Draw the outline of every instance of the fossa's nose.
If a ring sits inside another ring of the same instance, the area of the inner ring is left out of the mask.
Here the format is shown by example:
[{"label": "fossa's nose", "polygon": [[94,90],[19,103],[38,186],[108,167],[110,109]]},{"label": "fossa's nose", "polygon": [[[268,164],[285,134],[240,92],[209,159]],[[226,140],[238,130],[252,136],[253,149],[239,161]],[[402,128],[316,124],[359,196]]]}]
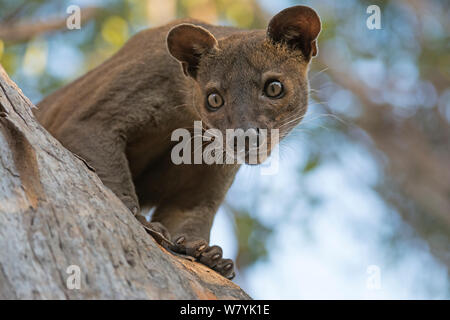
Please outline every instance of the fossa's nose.
[{"label": "fossa's nose", "polygon": [[244,146],[246,150],[254,149],[259,147],[260,146],[264,143],[266,136],[264,133],[264,131],[259,128],[255,127],[255,128],[252,127],[245,130],[241,130],[237,131],[235,137],[234,136],[235,142],[235,146],[237,146],[237,140],[242,139],[241,141],[245,141]]}]

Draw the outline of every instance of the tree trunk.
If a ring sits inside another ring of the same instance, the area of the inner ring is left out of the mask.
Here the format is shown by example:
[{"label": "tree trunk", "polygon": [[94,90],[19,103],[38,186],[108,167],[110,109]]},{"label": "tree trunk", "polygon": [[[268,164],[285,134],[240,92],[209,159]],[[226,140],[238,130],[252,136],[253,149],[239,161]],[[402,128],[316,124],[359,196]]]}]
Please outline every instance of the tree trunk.
[{"label": "tree trunk", "polygon": [[115,195],[105,187],[95,173],[80,159],[67,150],[36,122],[31,111],[34,106],[8,77],[0,65],[0,299],[249,299],[250,297],[237,286],[203,265],[173,255],[156,243]]}]

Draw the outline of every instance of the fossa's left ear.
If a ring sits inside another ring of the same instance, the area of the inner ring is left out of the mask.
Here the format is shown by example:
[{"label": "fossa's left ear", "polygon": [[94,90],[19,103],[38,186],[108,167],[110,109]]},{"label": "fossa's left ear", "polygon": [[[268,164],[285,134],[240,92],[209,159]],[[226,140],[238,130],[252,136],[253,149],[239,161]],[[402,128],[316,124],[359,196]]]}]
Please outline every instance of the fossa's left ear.
[{"label": "fossa's left ear", "polygon": [[308,60],[312,57],[317,55],[318,50],[316,40],[321,30],[321,22],[317,13],[309,7],[305,6],[295,6],[283,10],[273,17],[269,23],[267,30],[267,37],[276,43],[286,43],[291,48],[295,50],[301,50],[303,54]]}]

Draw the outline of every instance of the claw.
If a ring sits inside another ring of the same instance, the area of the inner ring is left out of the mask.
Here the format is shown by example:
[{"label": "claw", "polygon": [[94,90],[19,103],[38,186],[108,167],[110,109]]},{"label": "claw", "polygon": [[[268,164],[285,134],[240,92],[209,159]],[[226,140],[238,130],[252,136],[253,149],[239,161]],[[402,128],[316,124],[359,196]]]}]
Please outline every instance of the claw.
[{"label": "claw", "polygon": [[181,244],[185,241],[185,237],[184,236],[180,237],[178,240],[177,238],[176,244],[179,245]]},{"label": "claw", "polygon": [[144,227],[154,238],[159,244],[163,245],[163,247],[170,248],[170,246],[173,246],[173,243],[163,235],[163,234],[144,225]]},{"label": "claw", "polygon": [[235,272],[234,272],[228,277],[227,278],[227,279],[232,280],[235,276]]}]

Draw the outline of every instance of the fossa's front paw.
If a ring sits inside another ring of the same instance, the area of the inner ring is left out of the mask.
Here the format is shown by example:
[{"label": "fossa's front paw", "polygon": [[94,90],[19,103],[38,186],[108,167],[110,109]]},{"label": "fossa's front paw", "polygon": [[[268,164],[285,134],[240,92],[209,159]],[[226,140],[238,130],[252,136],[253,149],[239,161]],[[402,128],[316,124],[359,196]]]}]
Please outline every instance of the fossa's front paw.
[{"label": "fossa's front paw", "polygon": [[209,246],[206,240],[200,239],[195,239],[189,238],[185,235],[179,235],[174,238],[174,245],[171,249],[176,252],[196,258],[198,261],[214,270],[230,280],[234,278],[235,275],[233,266],[234,266],[232,259],[223,259],[222,254],[222,249],[218,246]]}]

